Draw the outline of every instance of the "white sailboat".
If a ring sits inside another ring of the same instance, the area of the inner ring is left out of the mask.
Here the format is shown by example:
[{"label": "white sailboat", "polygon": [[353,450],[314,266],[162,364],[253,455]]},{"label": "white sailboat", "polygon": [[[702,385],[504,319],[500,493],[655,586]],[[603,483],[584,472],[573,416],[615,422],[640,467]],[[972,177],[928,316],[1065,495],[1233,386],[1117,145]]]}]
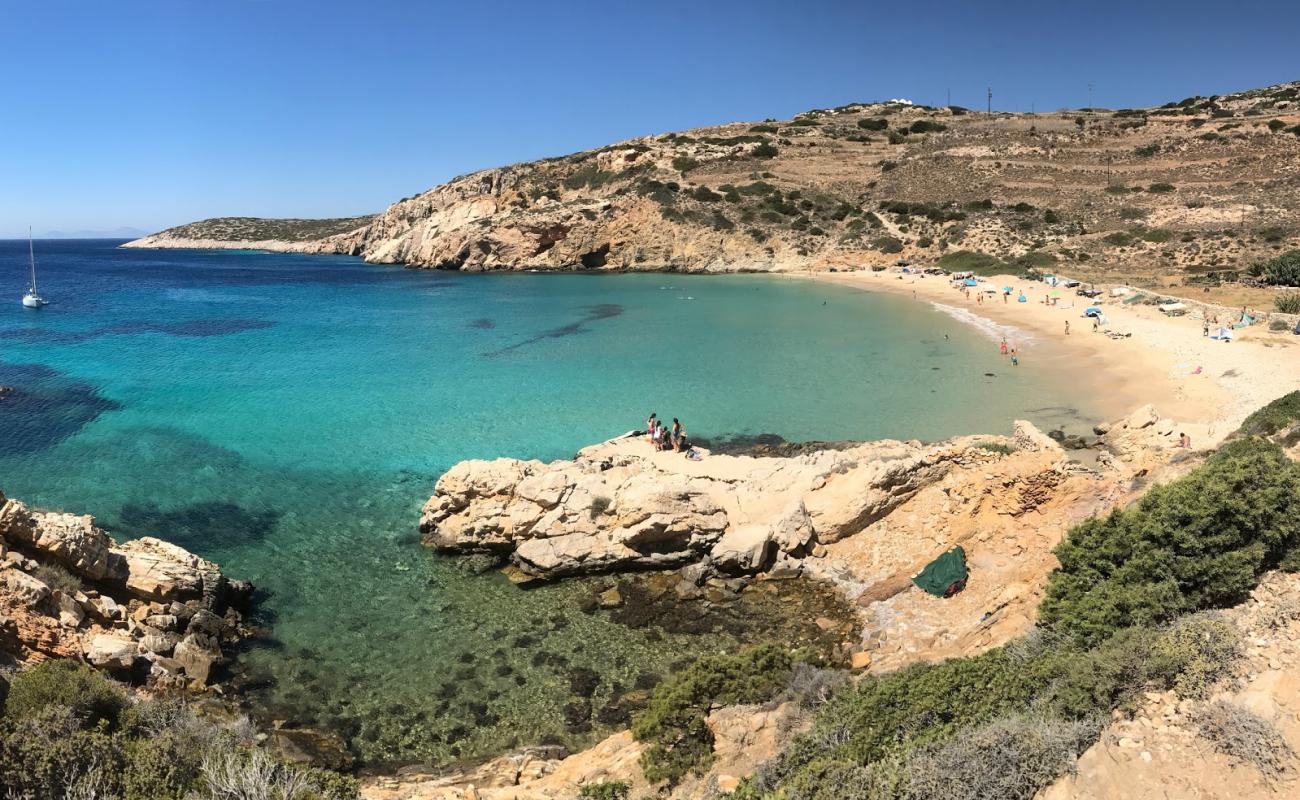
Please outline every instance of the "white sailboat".
[{"label": "white sailboat", "polygon": [[34,245],[32,239],[30,227],[29,230],[29,252],[30,274],[29,286],[22,300],[23,307],[37,309],[48,303],[39,295],[36,282],[36,268],[34,256]]}]

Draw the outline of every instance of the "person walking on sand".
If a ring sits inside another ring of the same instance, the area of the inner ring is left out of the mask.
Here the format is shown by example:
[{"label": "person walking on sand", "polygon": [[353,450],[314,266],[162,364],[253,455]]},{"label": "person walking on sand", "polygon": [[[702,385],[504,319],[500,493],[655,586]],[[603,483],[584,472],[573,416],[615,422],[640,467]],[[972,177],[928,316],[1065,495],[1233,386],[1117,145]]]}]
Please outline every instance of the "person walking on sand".
[{"label": "person walking on sand", "polygon": [[1099,331],[1100,325],[1098,316],[1093,316],[1093,327],[1092,329],[1094,333]]},{"label": "person walking on sand", "polygon": [[1070,335],[1070,324],[1069,320],[1065,320],[1065,335]]}]

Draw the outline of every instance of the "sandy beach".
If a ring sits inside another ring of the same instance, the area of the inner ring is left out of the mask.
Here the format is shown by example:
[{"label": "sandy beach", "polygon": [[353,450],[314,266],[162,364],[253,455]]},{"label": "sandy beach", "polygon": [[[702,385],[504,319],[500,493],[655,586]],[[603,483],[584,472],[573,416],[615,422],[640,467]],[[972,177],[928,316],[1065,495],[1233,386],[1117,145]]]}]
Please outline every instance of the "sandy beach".
[{"label": "sandy beach", "polygon": [[[1005,274],[988,278],[990,285],[1015,289],[1006,303],[999,294],[987,294],[982,304],[973,289],[968,297],[945,276],[905,274],[893,269],[881,272],[812,273],[807,278],[872,291],[888,292],[930,303],[972,323],[972,336],[987,336],[973,327],[1009,326],[1008,343],[1020,350],[1020,369],[1059,369],[1062,380],[1077,380],[1080,391],[1092,394],[1111,418],[1117,418],[1149,402],[1164,416],[1172,417],[1192,438],[1195,447],[1213,446],[1234,430],[1249,413],[1283,394],[1300,388],[1300,339],[1289,332],[1271,332],[1262,324],[1235,331],[1236,339],[1223,343],[1203,335],[1201,314],[1195,311],[1181,317],[1166,317],[1156,307],[1139,303],[1125,305],[1109,295],[1110,286],[1096,286],[1107,293],[1093,302],[1064,288],[1055,306],[1043,303],[1051,287]],[[1105,329],[1132,336],[1116,340],[1093,331],[1092,321],[1084,316],[1084,308],[1100,304],[1109,321]],[[1028,301],[1016,301],[1022,289]],[[990,348],[999,345],[990,337]]]}]

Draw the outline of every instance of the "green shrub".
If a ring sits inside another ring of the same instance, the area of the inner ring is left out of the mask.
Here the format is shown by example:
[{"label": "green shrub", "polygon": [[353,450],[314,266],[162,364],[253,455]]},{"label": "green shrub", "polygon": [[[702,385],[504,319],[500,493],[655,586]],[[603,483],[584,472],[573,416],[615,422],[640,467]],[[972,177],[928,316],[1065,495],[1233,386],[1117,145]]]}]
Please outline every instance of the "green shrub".
[{"label": "green shrub", "polygon": [[1152,143],[1135,148],[1134,153],[1140,157],[1149,157],[1154,155],[1160,151],[1160,145],[1157,143]]},{"label": "green shrub", "polygon": [[712,735],[705,722],[712,705],[764,702],[777,694],[788,682],[795,659],[789,651],[775,645],[760,645],[733,655],[703,656],[686,669],[671,676],[656,688],[646,708],[634,717],[632,731],[635,739],[650,744],[640,760],[648,781],[675,781],[691,770],[705,768],[712,760]]},{"label": "green shrub", "polygon": [[1246,436],[1271,436],[1295,423],[1300,421],[1300,391],[1294,391],[1275,400],[1249,415],[1232,435],[1234,438]]},{"label": "green shrub", "polygon": [[1139,234],[1140,238],[1147,242],[1156,243],[1165,243],[1169,241],[1173,238],[1173,233],[1165,229],[1148,229],[1143,231]]},{"label": "green shrub", "polygon": [[611,505],[611,498],[603,496],[594,496],[589,507],[589,516],[593,521],[607,512]]},{"label": "green shrub", "polygon": [[815,119],[807,117],[802,117],[793,120],[789,123],[791,126],[804,127],[816,127],[821,124]]},{"label": "green shrub", "polygon": [[716,202],[721,200],[723,197],[706,186],[697,186],[691,192],[691,196],[695,199],[702,202]]},{"label": "green shrub", "polygon": [[890,145],[899,145],[904,143],[908,140],[906,136],[892,129],[888,133],[887,140]]},{"label": "green shrub", "polygon": [[768,124],[758,124],[750,127],[750,131],[754,133],[777,133],[779,129],[776,126]]},{"label": "green shrub", "polygon": [[1280,294],[1274,298],[1274,306],[1276,311],[1287,314],[1300,314],[1300,292],[1287,292],[1289,293]]},{"label": "green shrub", "polygon": [[20,721],[37,715],[44,709],[55,707],[66,708],[81,727],[115,729],[129,704],[128,698],[119,688],[97,671],[71,660],[49,660],[13,677],[4,709],[5,719]]},{"label": "green shrub", "polygon": [[983,199],[985,200],[974,201],[966,203],[964,207],[967,211],[991,211],[994,207],[994,203],[989,199]]},{"label": "green shrub", "polygon": [[1215,612],[1203,612],[1183,617],[1173,622],[1153,643],[1146,673],[1151,680],[1163,686],[1174,688],[1181,697],[1200,699],[1209,696],[1214,684],[1231,673],[1242,652],[1241,636],[1236,628]]},{"label": "green shrub", "polygon": [[1105,191],[1109,194],[1120,195],[1129,193],[1129,189],[1122,185],[1113,185],[1105,187]]},{"label": "green shrub", "polygon": [[1192,611],[1229,605],[1246,597],[1263,570],[1276,566],[1300,541],[1300,469],[1277,445],[1255,438],[1231,442],[1182,480],[1153,488],[1136,506],[1087,521],[1072,529],[1055,551],[1062,566],[1052,574],[1040,610],[1041,623],[1074,637],[1078,642],[1094,644],[1125,627],[1154,625]]},{"label": "green shrub", "polygon": [[1017,451],[1014,446],[999,442],[980,442],[974,445],[977,448],[1003,455],[1009,455]]},{"label": "green shrub", "polygon": [[1277,119],[1268,120],[1267,126],[1270,131],[1276,133],[1286,127],[1286,123]]},{"label": "green shrub", "polygon": [[672,163],[673,168],[680,172],[685,173],[699,166],[699,162],[691,156],[680,155],[673,158]]},{"label": "green shrub", "polygon": [[1047,209],[1044,213],[1043,219],[1046,224],[1054,224],[1059,223],[1061,219],[1058,213],[1051,209]]},{"label": "green shrub", "polygon": [[1132,245],[1136,241],[1136,237],[1131,233],[1127,231],[1115,231],[1103,237],[1102,241],[1107,245],[1120,247]]},{"label": "green shrub", "polygon": [[941,132],[947,130],[947,126],[941,123],[935,121],[922,119],[913,122],[909,128],[909,131],[914,134],[920,134],[934,132]]},{"label": "green shrub", "polygon": [[943,255],[937,262],[937,266],[950,271],[971,271],[976,273],[989,275],[995,274],[1006,268],[1005,264],[995,257],[982,252],[966,250],[958,250]]},{"label": "green shrub", "polygon": [[1170,193],[1176,190],[1172,184],[1159,182],[1150,185],[1147,190],[1150,193]]},{"label": "green shrub", "polygon": [[1300,287],[1300,250],[1290,250],[1275,258],[1254,264],[1247,270],[1249,275],[1262,278],[1266,283],[1274,285]]},{"label": "green shrub", "polygon": [[904,248],[903,242],[897,238],[892,236],[880,236],[873,240],[872,245],[878,251],[889,254],[895,254],[901,252]]},{"label": "green shrub", "polygon": [[773,158],[779,154],[779,149],[767,142],[763,142],[754,148],[750,153],[753,157],[761,159],[768,159]]},{"label": "green shrub", "polygon": [[608,781],[583,785],[579,788],[578,799],[583,800],[627,800],[630,794],[630,787],[627,783],[619,781]]},{"label": "green shrub", "polygon": [[39,565],[32,575],[48,586],[70,595],[83,590],[83,581],[59,564],[51,562]]},{"label": "green shrub", "polygon": [[1149,211],[1145,209],[1130,206],[1126,206],[1119,209],[1118,215],[1121,219],[1128,220],[1135,220],[1142,219],[1149,215]]},{"label": "green shrub", "polygon": [[1240,762],[1253,765],[1268,779],[1275,780],[1291,769],[1295,756],[1293,749],[1274,725],[1245,708],[1225,701],[1216,701],[1202,709],[1194,716],[1201,735],[1213,743],[1215,749]]},{"label": "green shrub", "polygon": [[889,127],[888,119],[882,118],[868,118],[866,119],[861,119],[856,123],[859,128],[870,131],[882,131]]}]

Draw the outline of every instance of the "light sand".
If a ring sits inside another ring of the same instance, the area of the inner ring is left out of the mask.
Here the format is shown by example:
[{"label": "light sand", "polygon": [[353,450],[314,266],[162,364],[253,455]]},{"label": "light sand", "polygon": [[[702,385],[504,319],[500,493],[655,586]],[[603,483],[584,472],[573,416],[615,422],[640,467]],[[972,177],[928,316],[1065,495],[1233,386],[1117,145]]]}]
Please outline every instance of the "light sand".
[{"label": "light sand", "polygon": [[[1005,305],[1000,295],[988,295],[978,304],[974,288],[968,298],[947,277],[903,274],[893,269],[881,272],[808,273],[806,278],[873,291],[882,291],[962,309],[990,321],[1029,332],[1032,336],[1021,342],[1009,341],[1020,350],[1021,369],[1052,369],[1057,380],[1078,380],[1080,392],[1093,393],[1110,419],[1119,418],[1143,404],[1152,403],[1162,416],[1173,418],[1191,436],[1195,447],[1212,446],[1234,430],[1250,412],[1286,393],[1300,388],[1300,338],[1288,333],[1272,333],[1260,324],[1236,331],[1236,340],[1226,344],[1203,336],[1201,315],[1193,311],[1182,317],[1165,317],[1156,307],[1140,304],[1126,306],[1109,296],[1109,286],[1096,286],[1108,292],[1096,302],[1075,294],[1075,289],[1063,289],[1055,307],[1042,303],[1052,287],[1010,276],[998,276],[987,279],[996,289],[1011,285],[1015,290]],[[1108,330],[1132,334],[1131,338],[1115,340],[1092,331],[1092,321],[1082,316],[1085,307],[1100,304],[1109,320]],[[1016,302],[1022,288],[1029,302]],[[1065,321],[1070,323],[1070,335],[1065,334]]]}]

